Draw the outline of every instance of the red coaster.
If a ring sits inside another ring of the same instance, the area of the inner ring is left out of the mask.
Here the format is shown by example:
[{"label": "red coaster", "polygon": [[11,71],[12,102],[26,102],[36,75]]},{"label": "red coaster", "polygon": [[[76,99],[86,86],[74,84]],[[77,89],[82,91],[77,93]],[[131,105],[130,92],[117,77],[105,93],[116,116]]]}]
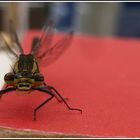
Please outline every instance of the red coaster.
[{"label": "red coaster", "polygon": [[[83,112],[82,116],[79,112],[73,111],[69,111],[63,103],[58,103],[56,99],[54,99],[40,109],[37,113],[37,121],[33,121],[33,112],[34,108],[47,98],[49,97],[46,93],[34,92],[28,95],[18,96],[14,92],[4,95],[0,103],[0,125],[8,127],[32,129],[50,132],[59,132],[67,134],[77,134],[97,136],[120,137],[140,137],[140,41],[136,39],[101,37],[76,35],[71,46],[56,62],[49,66],[42,69],[42,72],[45,76],[45,80],[49,85],[53,85],[63,96],[69,98],[68,104],[72,107],[83,108]],[[23,45],[27,50],[30,47],[32,38],[35,34],[40,34],[36,31],[31,31],[26,33],[23,40]]]}]

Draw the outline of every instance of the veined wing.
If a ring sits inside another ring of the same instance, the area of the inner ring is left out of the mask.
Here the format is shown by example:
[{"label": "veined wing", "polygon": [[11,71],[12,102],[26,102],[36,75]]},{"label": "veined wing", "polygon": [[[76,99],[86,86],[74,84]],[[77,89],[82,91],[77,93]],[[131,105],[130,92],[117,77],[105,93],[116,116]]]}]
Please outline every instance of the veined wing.
[{"label": "veined wing", "polygon": [[16,59],[18,58],[20,54],[24,53],[18,38],[14,25],[11,19],[9,22],[9,28],[7,33],[5,32],[0,32],[0,47],[7,50],[8,54],[10,55],[12,54]]},{"label": "veined wing", "polygon": [[6,49],[7,52],[12,54],[14,57],[18,58],[18,56],[16,52],[15,53],[11,46],[12,43],[10,37],[8,36],[9,35],[3,32],[1,32],[0,35],[0,48],[4,50]]},{"label": "veined wing", "polygon": [[[67,50],[70,45],[72,41],[73,36],[73,32],[69,32],[68,34],[67,32],[65,36],[58,41],[48,49],[48,48],[39,56],[37,58],[39,62],[44,64],[46,66],[50,64],[56,60]],[[44,44],[41,44],[45,46],[45,42]]]},{"label": "veined wing", "polygon": [[73,32],[65,33],[64,34],[64,35],[60,40],[55,43],[53,42],[56,40],[53,40],[54,35],[55,35],[53,26],[53,22],[51,21],[50,20],[49,24],[44,26],[42,30],[42,34],[40,38],[37,37],[36,39],[36,36],[33,40],[31,51],[31,54],[34,54],[36,58],[40,64],[42,63],[46,65],[50,64],[59,58],[64,51],[69,47],[73,37]]},{"label": "veined wing", "polygon": [[19,53],[22,54],[24,54],[24,51],[19,41],[18,37],[14,24],[12,20],[10,20],[9,23],[9,32],[12,42],[16,44],[13,44],[17,46],[17,49],[19,49]]},{"label": "veined wing", "polygon": [[32,47],[30,52],[32,53],[30,54],[34,54],[37,59],[40,55],[41,55],[47,50],[48,50],[52,43],[53,35],[53,22],[51,21],[47,24],[49,25],[44,25],[44,27],[42,29],[42,34],[40,38],[36,37],[35,36],[32,43]]}]

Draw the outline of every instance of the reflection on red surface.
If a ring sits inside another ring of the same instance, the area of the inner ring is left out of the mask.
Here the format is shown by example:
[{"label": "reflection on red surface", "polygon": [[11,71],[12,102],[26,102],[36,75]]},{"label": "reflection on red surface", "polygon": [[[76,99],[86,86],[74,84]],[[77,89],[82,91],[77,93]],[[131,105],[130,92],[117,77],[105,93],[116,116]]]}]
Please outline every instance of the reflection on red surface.
[{"label": "reflection on red surface", "polygon": [[[68,111],[66,107],[63,103],[58,103],[56,99],[54,99],[37,112],[37,121],[33,121],[33,109],[49,96],[44,93],[37,92],[35,91],[28,95],[18,96],[14,93],[11,93],[4,95],[0,103],[0,125],[3,126],[41,130],[49,132],[59,132],[79,134],[85,134],[97,136],[108,136],[112,137],[115,136],[140,137],[140,63],[140,41],[135,39],[102,38],[102,37],[76,35],[71,46],[56,62],[49,66],[40,70],[45,75],[46,81],[49,85],[53,85],[64,97],[68,97],[69,99],[68,103],[73,107],[78,107],[83,109],[83,113],[82,116],[79,112],[73,111]],[[31,43],[32,35],[40,33],[31,31],[26,34],[23,40],[23,44],[27,51]]]}]

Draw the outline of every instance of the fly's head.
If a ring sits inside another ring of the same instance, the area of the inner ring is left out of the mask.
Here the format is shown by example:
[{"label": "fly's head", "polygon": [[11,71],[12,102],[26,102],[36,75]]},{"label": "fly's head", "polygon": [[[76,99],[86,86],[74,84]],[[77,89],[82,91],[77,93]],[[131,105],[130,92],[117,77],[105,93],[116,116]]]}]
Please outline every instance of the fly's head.
[{"label": "fly's head", "polygon": [[15,74],[14,82],[18,89],[21,90],[30,90],[33,85],[34,81],[33,74],[24,72],[25,73],[21,72],[23,73],[19,73]]}]

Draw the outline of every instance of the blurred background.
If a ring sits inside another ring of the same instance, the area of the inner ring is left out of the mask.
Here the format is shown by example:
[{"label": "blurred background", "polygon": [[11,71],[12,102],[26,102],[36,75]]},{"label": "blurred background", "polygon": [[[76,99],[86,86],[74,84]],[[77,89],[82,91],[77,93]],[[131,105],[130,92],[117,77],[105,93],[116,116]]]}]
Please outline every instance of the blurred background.
[{"label": "blurred background", "polygon": [[60,30],[68,30],[73,29],[77,32],[80,33],[103,36],[112,36],[135,37],[140,37],[140,2],[7,2],[0,2],[0,30],[6,30],[8,26],[8,22],[9,18],[13,19],[16,25],[17,31],[22,34],[24,30],[31,29],[41,29],[43,23],[49,19],[53,19],[55,22],[55,26]]},{"label": "blurred background", "polygon": [[[54,20],[55,26],[58,30],[63,31],[74,30],[78,34],[83,34],[97,36],[125,37],[138,38],[140,37],[140,2],[0,2],[0,32],[8,31],[9,23],[9,19],[13,19],[18,35],[21,41],[26,30],[36,29],[39,30],[43,27],[44,23],[50,19]],[[7,57],[7,53],[5,50],[4,52],[0,51],[0,60],[4,60],[0,62],[1,69],[0,74],[0,89],[4,83],[3,76],[12,68],[9,66],[14,64],[11,58]]]}]

